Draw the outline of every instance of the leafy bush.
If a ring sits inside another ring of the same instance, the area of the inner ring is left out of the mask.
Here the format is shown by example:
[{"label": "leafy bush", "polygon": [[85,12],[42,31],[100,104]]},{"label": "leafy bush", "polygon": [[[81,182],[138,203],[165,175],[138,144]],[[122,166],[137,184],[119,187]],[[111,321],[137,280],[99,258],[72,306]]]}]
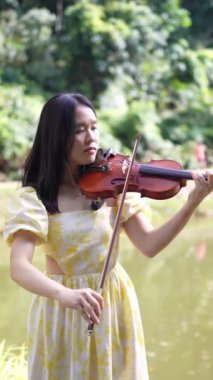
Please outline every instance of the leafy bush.
[{"label": "leafy bush", "polygon": [[0,97],[0,160],[7,162],[10,168],[17,168],[29,148],[34,135],[38,117],[42,102],[42,97],[25,95],[23,86],[5,86],[1,88]]}]

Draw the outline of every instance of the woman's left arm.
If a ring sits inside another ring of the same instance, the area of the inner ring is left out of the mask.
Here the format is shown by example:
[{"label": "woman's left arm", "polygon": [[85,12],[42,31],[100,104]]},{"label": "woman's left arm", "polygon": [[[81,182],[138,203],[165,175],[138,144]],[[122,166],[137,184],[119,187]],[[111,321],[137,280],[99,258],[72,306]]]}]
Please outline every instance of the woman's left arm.
[{"label": "woman's left arm", "polygon": [[209,195],[213,190],[213,172],[211,169],[208,173],[208,180],[206,181],[201,173],[194,172],[193,176],[195,184],[194,188],[189,195],[187,200],[183,207],[170,219],[160,227],[154,229],[151,224],[148,223],[141,212],[139,212],[124,223],[123,222],[123,227],[127,235],[134,245],[145,255],[149,257],[154,257],[172,241],[185,226],[196,209],[205,197]]}]

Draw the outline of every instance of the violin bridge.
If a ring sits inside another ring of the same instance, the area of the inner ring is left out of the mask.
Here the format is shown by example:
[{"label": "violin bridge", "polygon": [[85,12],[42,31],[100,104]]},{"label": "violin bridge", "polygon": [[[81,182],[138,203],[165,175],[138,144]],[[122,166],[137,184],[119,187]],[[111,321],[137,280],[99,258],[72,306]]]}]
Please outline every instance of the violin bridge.
[{"label": "violin bridge", "polygon": [[125,176],[127,174],[128,166],[129,168],[129,163],[125,158],[122,164],[121,171],[122,169],[122,174]]}]

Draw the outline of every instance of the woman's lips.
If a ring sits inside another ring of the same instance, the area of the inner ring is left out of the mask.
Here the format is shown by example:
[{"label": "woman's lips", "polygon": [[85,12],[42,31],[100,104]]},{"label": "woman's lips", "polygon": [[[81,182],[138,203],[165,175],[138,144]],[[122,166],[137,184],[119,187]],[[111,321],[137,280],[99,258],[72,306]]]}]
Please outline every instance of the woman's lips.
[{"label": "woman's lips", "polygon": [[97,149],[93,147],[90,147],[86,149],[83,151],[87,153],[92,153],[96,152]]}]

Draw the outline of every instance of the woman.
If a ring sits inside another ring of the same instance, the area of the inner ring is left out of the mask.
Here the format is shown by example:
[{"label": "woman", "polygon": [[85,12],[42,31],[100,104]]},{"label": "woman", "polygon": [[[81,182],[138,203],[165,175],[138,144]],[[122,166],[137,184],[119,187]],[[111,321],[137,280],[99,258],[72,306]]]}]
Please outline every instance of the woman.
[{"label": "woman", "polygon": [[[119,237],[116,241],[102,295],[98,293],[100,277],[109,244],[117,209],[104,204],[97,210],[92,209],[90,200],[85,198],[80,192],[77,184],[80,170],[83,166],[94,162],[99,146],[99,133],[95,111],[89,100],[79,94],[66,93],[55,96],[45,104],[41,114],[33,146],[25,164],[22,187],[18,190],[9,207],[7,220],[4,233],[5,238],[11,245],[11,277],[21,286],[35,294],[30,311],[28,328],[29,340],[29,380],[66,380],[70,379],[87,380],[148,380],[148,374],[140,312],[132,283],[122,267],[116,262],[119,248]],[[209,172],[207,182],[200,173],[193,173],[195,185],[185,204],[176,215],[159,228],[153,229],[149,221],[147,208],[144,200],[137,193],[128,193],[124,206],[121,224],[128,237],[141,252],[149,257],[155,256],[174,239],[186,224],[196,208],[213,189],[213,173]],[[46,274],[40,272],[32,263],[35,245],[43,243],[46,257]],[[91,321],[96,324],[90,338],[87,334],[87,326]]]}]

